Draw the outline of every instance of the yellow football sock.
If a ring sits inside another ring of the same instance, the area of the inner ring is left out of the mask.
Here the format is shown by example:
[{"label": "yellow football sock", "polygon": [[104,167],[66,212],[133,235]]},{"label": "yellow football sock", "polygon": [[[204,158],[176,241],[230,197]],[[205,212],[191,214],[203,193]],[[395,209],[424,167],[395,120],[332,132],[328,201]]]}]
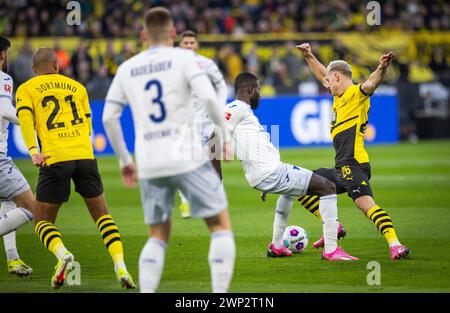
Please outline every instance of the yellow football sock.
[{"label": "yellow football sock", "polygon": [[319,206],[320,200],[318,196],[317,196],[306,195],[298,198],[297,197],[297,201],[307,210],[314,215],[321,221],[322,221],[321,214],[320,216]]},{"label": "yellow football sock", "polygon": [[67,250],[64,245],[61,239],[61,234],[58,230],[53,223],[46,221],[39,221],[35,226],[35,231],[38,236],[40,240],[48,250],[52,252],[59,260],[62,256]]},{"label": "yellow football sock", "polygon": [[390,246],[396,244],[400,244],[397,236],[391,219],[387,212],[382,209],[378,206],[374,206],[374,207],[370,209],[367,213],[367,217],[372,221],[384,237]]},{"label": "yellow football sock", "polygon": [[115,265],[119,265],[124,262],[123,252],[123,248],[121,240],[119,231],[117,226],[110,215],[103,215],[97,220],[96,224],[98,228],[103,239],[103,241]]}]

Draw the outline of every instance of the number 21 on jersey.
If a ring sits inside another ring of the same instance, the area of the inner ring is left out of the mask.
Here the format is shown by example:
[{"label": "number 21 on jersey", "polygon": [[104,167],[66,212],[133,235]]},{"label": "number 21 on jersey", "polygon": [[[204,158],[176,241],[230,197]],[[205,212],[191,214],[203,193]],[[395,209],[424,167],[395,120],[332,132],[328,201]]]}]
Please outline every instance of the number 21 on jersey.
[{"label": "number 21 on jersey", "polygon": [[[65,123],[61,121],[58,122],[58,118],[64,110],[61,110],[61,106],[59,100],[54,96],[45,96],[42,101],[42,108],[47,109],[50,105],[51,102],[54,106],[54,107],[47,120],[46,124],[49,131],[52,130],[66,127]],[[79,125],[83,123],[83,118],[80,118],[77,107],[76,103],[74,102],[73,95],[69,95],[64,98],[65,103],[69,104],[72,112],[73,118],[71,121],[71,125],[74,126]]]}]

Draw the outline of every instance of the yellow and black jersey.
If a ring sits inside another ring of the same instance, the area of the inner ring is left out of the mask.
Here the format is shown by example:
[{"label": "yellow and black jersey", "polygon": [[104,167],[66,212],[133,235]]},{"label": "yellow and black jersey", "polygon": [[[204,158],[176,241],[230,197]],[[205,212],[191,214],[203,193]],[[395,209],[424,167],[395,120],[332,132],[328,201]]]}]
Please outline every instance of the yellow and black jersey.
[{"label": "yellow and black jersey", "polygon": [[90,109],[88,95],[84,86],[72,79],[59,74],[48,74],[34,77],[23,84],[18,88],[16,95],[16,105],[22,133],[30,155],[37,154],[36,131],[42,154],[50,157],[47,161],[48,165],[64,161],[87,159],[94,159],[93,150],[90,135],[92,129]]},{"label": "yellow and black jersey", "polygon": [[340,96],[335,96],[332,108],[332,116],[330,128],[332,139],[336,154],[335,158],[336,166],[341,166],[346,164],[361,163],[369,162],[368,154],[364,147],[364,136],[368,121],[368,115],[370,107],[370,96],[363,91],[360,84],[351,86]]}]

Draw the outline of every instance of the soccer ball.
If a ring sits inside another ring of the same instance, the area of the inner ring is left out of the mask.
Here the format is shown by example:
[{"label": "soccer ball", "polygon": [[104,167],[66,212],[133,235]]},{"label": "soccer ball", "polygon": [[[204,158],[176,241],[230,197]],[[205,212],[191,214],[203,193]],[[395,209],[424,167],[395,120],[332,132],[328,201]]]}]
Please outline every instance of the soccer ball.
[{"label": "soccer ball", "polygon": [[286,247],[294,253],[301,253],[307,247],[308,243],[308,237],[306,231],[302,228],[298,226],[294,225],[295,226],[288,226],[285,231],[283,236],[283,240]]}]

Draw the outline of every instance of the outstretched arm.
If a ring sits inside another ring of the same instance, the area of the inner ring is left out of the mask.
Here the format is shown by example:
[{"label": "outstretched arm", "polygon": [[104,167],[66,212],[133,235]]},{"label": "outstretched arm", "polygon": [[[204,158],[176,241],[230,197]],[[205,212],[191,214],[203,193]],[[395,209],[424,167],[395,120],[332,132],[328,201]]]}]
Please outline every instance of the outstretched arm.
[{"label": "outstretched arm", "polygon": [[12,100],[5,97],[0,97],[0,118],[4,118],[10,122],[11,122],[17,125],[19,124],[19,121],[16,115],[16,110],[12,104],[11,101]]},{"label": "outstretched arm", "polygon": [[316,78],[327,88],[328,88],[328,84],[325,79],[326,73],[326,67],[321,63],[317,59],[313,54],[309,43],[304,43],[296,46],[301,53]]},{"label": "outstretched arm", "polygon": [[386,72],[392,60],[395,56],[395,54],[392,50],[390,53],[384,54],[380,57],[380,62],[376,70],[369,76],[368,80],[361,85],[362,92],[363,91],[368,95],[372,95],[373,93],[380,84],[384,78]]}]

